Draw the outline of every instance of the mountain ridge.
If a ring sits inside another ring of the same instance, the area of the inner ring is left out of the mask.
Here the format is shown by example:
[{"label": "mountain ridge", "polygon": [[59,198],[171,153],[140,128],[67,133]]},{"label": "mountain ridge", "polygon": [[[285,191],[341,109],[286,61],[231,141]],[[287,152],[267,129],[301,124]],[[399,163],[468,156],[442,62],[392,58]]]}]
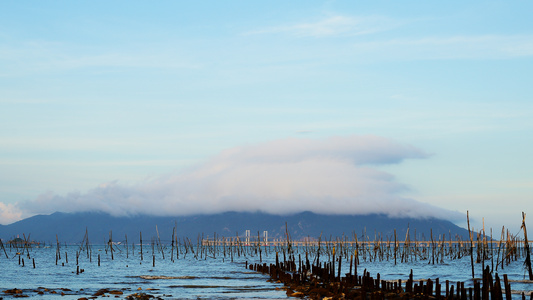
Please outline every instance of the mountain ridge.
[{"label": "mountain ridge", "polygon": [[252,237],[263,236],[263,232],[267,230],[269,239],[285,238],[287,230],[292,240],[300,240],[305,238],[318,239],[332,239],[343,237],[352,241],[357,234],[358,239],[375,240],[373,239],[393,240],[395,232],[397,240],[405,240],[408,228],[411,240],[428,240],[432,237],[437,240],[444,234],[446,239],[461,237],[464,241],[468,236],[468,231],[446,220],[431,218],[422,219],[410,218],[393,218],[380,214],[358,215],[332,215],[304,212],[287,215],[277,215],[260,212],[228,212],[207,215],[175,216],[151,216],[147,215],[125,216],[114,216],[99,212],[86,212],[70,213],[56,212],[49,215],[36,215],[8,225],[0,225],[0,238],[5,241],[24,234],[30,240],[54,244],[57,240],[67,243],[81,243],[87,231],[90,243],[106,243],[112,233],[113,241],[124,241],[127,236],[128,242],[139,242],[141,233],[145,241],[158,236],[162,242],[170,242],[173,230],[176,227],[178,238],[189,238],[193,242],[203,238],[212,238],[215,234],[219,237],[243,237],[247,229]]}]

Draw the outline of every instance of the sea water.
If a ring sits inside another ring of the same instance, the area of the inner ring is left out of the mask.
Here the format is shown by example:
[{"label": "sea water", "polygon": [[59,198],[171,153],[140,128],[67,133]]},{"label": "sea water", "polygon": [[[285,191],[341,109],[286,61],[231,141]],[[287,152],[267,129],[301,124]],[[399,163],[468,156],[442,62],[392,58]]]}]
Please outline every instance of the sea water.
[{"label": "sea water", "polygon": [[[80,249],[73,246],[67,248],[63,246],[60,251],[61,256],[56,265],[56,248],[35,248],[30,251],[30,260],[26,253],[19,255],[8,251],[8,259],[3,252],[0,261],[0,287],[2,291],[15,288],[22,290],[23,294],[44,299],[74,299],[93,296],[100,288],[124,292],[120,297],[136,293],[145,293],[163,298],[174,299],[287,299],[285,291],[281,290],[282,284],[267,282],[268,276],[247,270],[245,266],[246,258],[242,257],[233,261],[229,258],[216,257],[198,259],[192,254],[180,254],[179,259],[169,259],[169,252],[163,260],[162,253],[144,253],[142,261],[139,253],[133,253],[130,248],[128,255],[125,249],[119,252],[116,247],[111,259],[110,249],[106,251],[104,246],[92,248],[88,259],[86,252],[80,252],[76,265],[76,254]],[[3,293],[0,297],[9,298],[8,294]],[[19,261],[19,257],[24,260],[24,266]],[[48,290],[41,295],[38,291]],[[100,256],[100,266],[98,266],[98,256]],[[35,268],[32,266],[35,259]]]},{"label": "sea water", "polygon": [[[176,253],[166,249],[162,252],[145,248],[142,261],[138,246],[134,250],[116,246],[111,257],[110,248],[103,246],[92,246],[89,253],[76,246],[62,246],[58,252],[56,248],[33,248],[28,251],[7,249],[6,254],[0,251],[0,298],[8,299],[15,296],[2,291],[16,288],[22,290],[22,294],[40,299],[78,299],[83,297],[90,298],[102,288],[123,293],[119,295],[106,293],[108,297],[123,298],[134,293],[144,293],[167,299],[284,299],[288,298],[282,284],[270,281],[268,276],[246,269],[246,263],[275,263],[275,251],[263,251],[261,256],[256,255],[222,256],[220,251],[211,255],[199,257],[190,252],[185,255],[183,251],[176,258]],[[472,285],[472,271],[469,256],[458,259],[440,261],[434,264],[426,260],[412,260],[403,263],[392,259],[378,261],[362,260],[357,267],[359,276],[366,269],[375,278],[378,272],[383,280],[401,280],[405,283],[412,269],[415,280],[434,279],[438,278],[442,284],[447,280],[454,285],[459,281],[464,282],[467,287]],[[518,296],[522,292],[531,293],[533,282],[528,280],[522,259],[504,266],[503,270],[499,267],[497,271],[500,275],[508,274],[513,292]],[[478,262],[475,266],[475,277],[481,278],[482,265]],[[349,272],[349,261],[343,260],[340,273]],[[490,259],[484,264],[495,269]],[[61,255],[55,262],[57,253]],[[173,259],[169,258],[173,252]]]}]

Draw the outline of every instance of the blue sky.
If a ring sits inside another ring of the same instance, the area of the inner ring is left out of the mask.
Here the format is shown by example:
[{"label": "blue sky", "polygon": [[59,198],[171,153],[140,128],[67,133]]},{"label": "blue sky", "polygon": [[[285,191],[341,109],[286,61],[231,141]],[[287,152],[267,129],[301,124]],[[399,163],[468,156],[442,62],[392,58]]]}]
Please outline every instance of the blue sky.
[{"label": "blue sky", "polygon": [[[515,3],[485,1],[432,3],[417,1],[398,2],[310,1],[211,1],[197,2],[85,1],[23,2],[12,1],[0,3],[0,223],[5,224],[33,214],[52,212],[73,203],[69,210],[98,209],[115,213],[128,205],[135,214],[156,202],[172,207],[195,201],[200,204],[189,213],[217,202],[216,207],[259,209],[273,198],[293,206],[272,206],[272,212],[303,207],[320,211],[321,203],[334,203],[361,208],[374,201],[400,201],[396,208],[411,205],[471,214],[479,228],[482,218],[498,232],[502,227],[519,228],[522,211],[531,213],[533,189],[533,108],[532,93],[533,47],[532,4],[523,0]],[[352,181],[332,184],[310,192],[308,186],[347,176]],[[254,193],[234,183],[246,178],[256,178]],[[262,160],[278,147],[287,151],[279,154],[282,160]],[[229,152],[262,159],[260,164],[224,154]],[[199,186],[185,193],[174,189],[192,184]],[[204,174],[217,166],[217,180]],[[380,153],[379,159],[366,161],[368,153]],[[270,195],[268,190],[286,190],[285,194]],[[362,182],[369,184],[358,190],[350,188]],[[365,151],[354,145],[366,145]],[[286,178],[287,173],[300,179]]]}]

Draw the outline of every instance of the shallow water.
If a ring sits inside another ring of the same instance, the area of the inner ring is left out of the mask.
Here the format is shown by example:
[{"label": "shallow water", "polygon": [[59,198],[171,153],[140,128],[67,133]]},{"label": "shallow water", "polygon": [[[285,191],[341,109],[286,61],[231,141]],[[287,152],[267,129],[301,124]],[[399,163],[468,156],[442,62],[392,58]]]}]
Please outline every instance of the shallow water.
[{"label": "shallow water", "polygon": [[[157,254],[154,268],[152,254],[145,254],[142,262],[139,254],[132,255],[131,250],[128,258],[125,253],[114,253],[114,259],[101,247],[93,248],[91,258],[88,259],[86,253],[81,254],[78,261],[79,267],[83,272],[77,275],[76,255],[77,247],[62,248],[62,256],[57,265],[55,257],[56,250],[52,248],[31,249],[31,261],[26,254],[20,256],[24,259],[25,266],[19,265],[18,255],[13,251],[8,259],[4,256],[0,258],[0,287],[2,291],[15,288],[23,290],[25,295],[36,296],[40,299],[57,299],[61,292],[66,293],[60,299],[74,299],[91,296],[102,288],[122,291],[124,296],[141,292],[166,298],[197,299],[282,299],[287,298],[283,290],[275,290],[282,284],[268,283],[268,276],[249,271],[244,266],[244,261],[232,262],[222,258],[197,260],[192,255],[172,261],[167,257],[163,261],[161,253]],[[39,296],[35,290],[39,287],[55,291],[59,294],[52,294],[48,291]],[[100,266],[98,266],[98,254],[100,254]],[[68,254],[68,262],[66,261],[65,250]],[[33,258],[37,265],[33,269]],[[61,291],[63,287],[72,291]]]},{"label": "shallow water", "polygon": [[[133,255],[130,247],[127,255],[123,247],[115,248],[123,250],[114,252],[113,259],[104,246],[93,246],[88,259],[86,251],[81,253],[76,264],[76,252],[81,249],[76,246],[63,246],[60,251],[61,257],[56,266],[56,248],[35,248],[30,250],[30,259],[26,253],[20,255],[13,249],[7,249],[8,259],[2,252],[0,258],[0,291],[16,288],[23,290],[23,294],[40,299],[77,299],[81,297],[90,297],[103,288],[122,292],[122,295],[107,295],[120,298],[136,293],[146,293],[168,299],[284,299],[288,298],[281,284],[267,281],[270,277],[245,269],[245,262],[256,263],[261,259],[257,256],[235,257],[233,263],[230,258],[217,254],[216,258],[212,257],[197,259],[190,253],[184,258],[182,251],[178,259],[170,260],[170,249],[165,250],[165,260],[160,252],[155,253],[155,268],[151,250],[144,253],[142,261],[137,247]],[[395,264],[393,259],[386,261],[361,261],[357,268],[360,275],[365,268],[373,276],[380,272],[381,279],[406,281],[412,269],[415,279],[439,279],[442,284],[448,279],[452,285],[461,280],[468,286],[472,286],[470,257],[459,259],[430,264],[425,260],[417,260]],[[513,262],[503,270],[499,269],[498,274],[507,274],[512,281],[511,286],[515,293],[523,291],[530,293],[533,288],[533,283],[527,279],[522,260]],[[270,263],[275,261],[274,251],[266,251],[261,256],[262,262]],[[343,261],[341,269],[343,274],[349,271],[349,261]],[[482,264],[475,264],[476,277],[481,277]],[[14,296],[2,293],[1,297],[10,298]],[[81,274],[76,274],[78,268],[85,270]],[[98,266],[98,256],[100,256],[100,266]],[[32,268],[34,259],[36,266]],[[491,265],[490,259],[486,264]]]}]

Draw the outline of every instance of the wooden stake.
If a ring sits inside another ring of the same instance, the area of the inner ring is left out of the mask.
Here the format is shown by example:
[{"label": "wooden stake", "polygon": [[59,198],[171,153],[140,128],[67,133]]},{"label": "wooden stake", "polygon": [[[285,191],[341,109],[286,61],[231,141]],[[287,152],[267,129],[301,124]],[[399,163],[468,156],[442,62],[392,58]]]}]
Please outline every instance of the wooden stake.
[{"label": "wooden stake", "polygon": [[525,265],[528,270],[529,276],[529,280],[533,280],[533,275],[531,261],[530,254],[528,237],[527,236],[527,232],[525,222],[526,213],[522,212],[523,219],[522,224],[522,226],[521,226],[524,232],[524,239],[526,255]]},{"label": "wooden stake", "polygon": [[470,248],[471,260],[472,278],[476,277],[475,276],[474,271],[473,252],[473,240],[472,233],[470,229],[469,217],[469,213],[467,210],[467,220],[468,228],[470,239]]}]

